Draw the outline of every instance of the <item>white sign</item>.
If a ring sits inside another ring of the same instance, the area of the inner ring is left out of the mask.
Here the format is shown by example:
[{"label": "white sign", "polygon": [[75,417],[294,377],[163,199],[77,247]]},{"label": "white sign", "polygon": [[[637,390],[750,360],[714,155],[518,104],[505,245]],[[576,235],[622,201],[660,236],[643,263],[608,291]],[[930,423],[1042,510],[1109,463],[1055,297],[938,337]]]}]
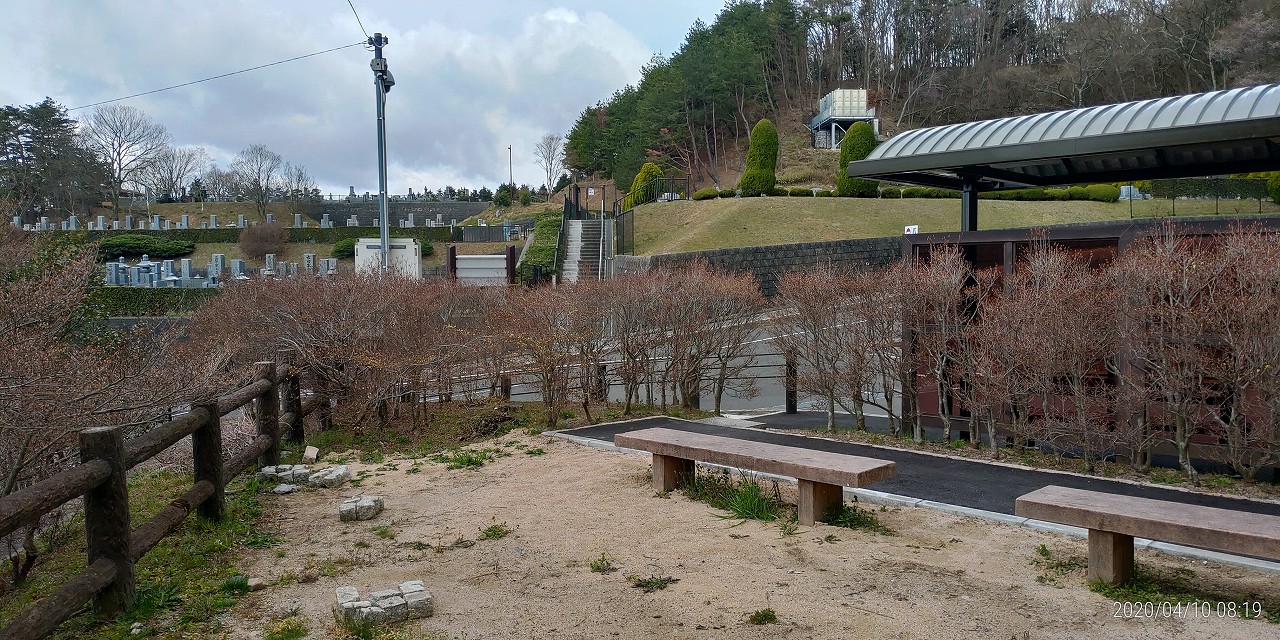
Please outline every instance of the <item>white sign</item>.
[{"label": "white sign", "polygon": [[593,196],[595,195],[595,191],[594,187],[588,187],[587,194],[588,192],[588,196]]},{"label": "white sign", "polygon": [[904,234],[919,234],[919,225],[909,225],[905,227]]}]

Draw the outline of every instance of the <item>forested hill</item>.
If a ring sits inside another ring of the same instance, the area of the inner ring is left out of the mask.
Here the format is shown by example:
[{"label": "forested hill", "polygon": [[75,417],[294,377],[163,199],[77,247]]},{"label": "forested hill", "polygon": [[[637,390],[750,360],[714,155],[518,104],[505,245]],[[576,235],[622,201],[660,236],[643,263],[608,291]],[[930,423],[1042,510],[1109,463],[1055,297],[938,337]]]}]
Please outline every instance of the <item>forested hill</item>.
[{"label": "forested hill", "polygon": [[738,174],[749,129],[760,117],[770,117],[784,131],[813,116],[818,98],[835,88],[867,88],[877,106],[885,134],[917,127],[1201,91],[1276,81],[1280,72],[1280,0],[730,0],[713,25],[695,22],[679,52],[649,61],[638,85],[621,88],[608,100],[585,109],[565,139],[566,163],[577,174],[611,177],[625,189],[643,162],[656,159],[672,175],[693,175],[697,184],[722,183],[729,187]]}]

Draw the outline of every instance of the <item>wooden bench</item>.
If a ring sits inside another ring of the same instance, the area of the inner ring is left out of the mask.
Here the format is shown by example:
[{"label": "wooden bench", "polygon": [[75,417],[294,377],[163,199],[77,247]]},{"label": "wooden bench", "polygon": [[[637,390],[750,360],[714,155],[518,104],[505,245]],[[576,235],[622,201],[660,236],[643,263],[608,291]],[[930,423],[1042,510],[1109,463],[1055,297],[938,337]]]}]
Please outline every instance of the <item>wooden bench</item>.
[{"label": "wooden bench", "polygon": [[1088,581],[1121,584],[1132,578],[1134,562],[1134,536],[1237,554],[1280,560],[1280,516],[1276,516],[1076,489],[1051,485],[1016,498],[1015,515],[1081,527],[1088,529]]},{"label": "wooden bench", "polygon": [[890,461],[664,428],[649,428],[615,435],[615,446],[652,452],[653,475],[652,484],[655,491],[665,493],[675,488],[679,479],[691,476],[697,461],[797,478],[799,491],[798,520],[803,525],[812,526],[826,511],[843,503],[843,487],[859,487],[893,477],[896,465]]}]

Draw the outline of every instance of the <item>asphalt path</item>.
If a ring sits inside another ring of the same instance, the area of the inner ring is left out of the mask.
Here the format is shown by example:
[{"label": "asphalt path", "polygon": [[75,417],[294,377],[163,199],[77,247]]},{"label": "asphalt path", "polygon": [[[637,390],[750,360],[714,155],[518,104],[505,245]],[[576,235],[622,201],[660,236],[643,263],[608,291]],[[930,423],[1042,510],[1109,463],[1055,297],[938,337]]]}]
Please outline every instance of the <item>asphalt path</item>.
[{"label": "asphalt path", "polygon": [[[843,453],[894,461],[897,467],[895,478],[866,487],[877,491],[1012,515],[1017,497],[1048,485],[1056,485],[1103,492],[1280,516],[1280,504],[1237,498],[1224,497],[1076,475],[1024,469],[912,452],[753,429],[710,425],[665,417],[652,417],[567,430],[562,433],[612,444],[616,434],[645,428],[660,427],[831,452]],[[753,420],[769,420],[770,416]],[[787,418],[795,423],[799,418]]]}]

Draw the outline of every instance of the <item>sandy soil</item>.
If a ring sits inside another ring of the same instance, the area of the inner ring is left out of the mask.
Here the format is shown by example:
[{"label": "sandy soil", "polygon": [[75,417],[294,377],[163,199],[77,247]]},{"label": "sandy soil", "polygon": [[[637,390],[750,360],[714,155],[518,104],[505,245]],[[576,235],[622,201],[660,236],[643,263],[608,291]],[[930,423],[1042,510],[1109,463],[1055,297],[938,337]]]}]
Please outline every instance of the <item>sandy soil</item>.
[{"label": "sandy soil", "polygon": [[[412,579],[423,579],[436,598],[436,616],[407,624],[406,630],[431,637],[473,638],[1208,638],[1275,638],[1280,627],[1255,619],[1115,619],[1111,600],[1088,590],[1082,569],[1038,582],[1047,570],[1032,564],[1042,542],[1059,558],[1085,555],[1083,540],[922,509],[894,508],[878,515],[899,534],[888,536],[821,525],[784,537],[778,524],[726,520],[709,507],[676,493],[662,498],[648,487],[648,457],[604,451],[542,436],[512,436],[479,446],[499,447],[512,454],[471,470],[447,470],[443,464],[424,461],[412,474],[413,460],[351,467],[369,473],[360,486],[266,497],[273,531],[289,541],[281,547],[254,552],[242,568],[269,583],[267,590],[249,594],[226,621],[231,638],[260,638],[282,612],[294,610],[308,621],[312,638],[336,633],[330,610],[336,586],[353,585],[365,593]],[[1139,551],[1140,564],[1194,569],[1198,584],[1280,599],[1280,576]],[[373,522],[339,523],[336,508],[342,498],[363,493],[386,496],[387,510]],[[629,585],[628,575],[675,577],[680,581],[649,595]],[[476,540],[481,528],[503,522],[514,531],[500,540],[477,540],[473,546],[447,547],[458,539]],[[767,606],[777,612],[778,624],[750,625],[748,615]],[[606,574],[592,572],[589,563],[603,554],[620,570]],[[330,573],[341,572],[302,584],[292,579],[309,572]],[[387,526],[394,539],[377,536],[377,526]],[[783,485],[783,496],[794,500],[794,488]],[[547,453],[535,456],[522,453],[536,446]]]}]

